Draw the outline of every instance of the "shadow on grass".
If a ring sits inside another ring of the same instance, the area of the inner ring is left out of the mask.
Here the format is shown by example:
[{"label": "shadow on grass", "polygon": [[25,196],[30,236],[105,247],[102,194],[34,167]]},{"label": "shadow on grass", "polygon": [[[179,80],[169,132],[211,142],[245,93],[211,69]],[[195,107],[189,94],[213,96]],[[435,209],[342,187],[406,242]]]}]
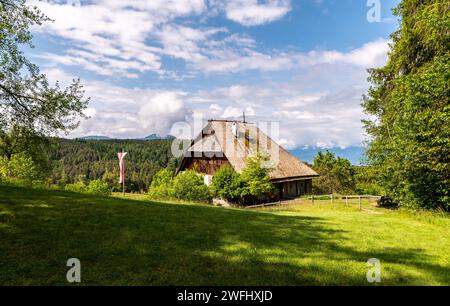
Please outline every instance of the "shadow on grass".
[{"label": "shadow on grass", "polygon": [[420,275],[409,273],[408,267],[416,267],[430,274],[433,279],[444,283],[449,282],[449,268],[433,264],[421,249],[407,249],[399,247],[384,248],[381,243],[369,250],[357,249],[358,242],[349,243],[346,232],[325,219],[308,216],[286,216],[263,212],[219,208],[201,205],[167,204],[110,198],[95,197],[81,194],[0,186],[0,252],[2,256],[0,264],[0,284],[66,284],[66,260],[73,257],[80,259],[82,264],[82,284],[127,285],[337,285],[352,284],[366,285],[367,259],[376,257],[386,264],[388,278],[384,284],[423,283]]}]

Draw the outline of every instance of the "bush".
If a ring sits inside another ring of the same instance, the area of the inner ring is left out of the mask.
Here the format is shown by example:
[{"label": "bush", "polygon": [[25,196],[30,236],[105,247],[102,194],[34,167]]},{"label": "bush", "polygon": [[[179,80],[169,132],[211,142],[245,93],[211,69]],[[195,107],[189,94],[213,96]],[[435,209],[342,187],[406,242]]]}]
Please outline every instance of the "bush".
[{"label": "bush", "polygon": [[212,196],[224,199],[228,201],[234,202],[238,202],[240,199],[243,187],[243,182],[239,174],[229,165],[224,165],[216,172],[213,178],[212,183],[210,187]]},{"label": "bush", "polygon": [[153,177],[148,193],[151,199],[166,199],[170,197],[171,191],[173,187],[173,179],[172,172],[168,169],[162,169],[156,173]]},{"label": "bush", "polygon": [[194,170],[188,170],[177,175],[173,181],[173,188],[169,189],[169,195],[175,198],[180,200],[193,201],[210,201],[211,198],[209,188],[204,183],[202,177],[198,175]]},{"label": "bush", "polygon": [[6,180],[7,176],[8,178],[9,170],[9,162],[7,158],[2,156],[0,156],[0,181],[2,180]]},{"label": "bush", "polygon": [[102,181],[98,179],[99,180],[93,180],[87,185],[82,181],[77,182],[73,184],[67,184],[64,188],[66,191],[80,193],[87,193],[99,195],[110,195],[111,193],[111,189],[107,183]]},{"label": "bush", "polygon": [[382,196],[380,200],[377,201],[377,204],[380,208],[381,207],[389,209],[396,209],[399,207],[398,203],[395,203],[392,199],[392,198],[386,196]]},{"label": "bush", "polygon": [[67,191],[72,192],[82,193],[86,192],[87,188],[87,187],[84,182],[80,181],[73,184],[69,184],[65,185],[64,189]]},{"label": "bush", "polygon": [[109,186],[106,182],[104,182],[99,179],[95,180],[92,180],[89,184],[86,189],[87,192],[90,193],[98,195],[109,195],[111,194],[111,190]]},{"label": "bush", "polygon": [[0,176],[2,180],[21,183],[26,183],[30,184],[39,177],[39,173],[37,168],[32,158],[22,153],[12,155],[10,161],[5,157],[0,157]]}]

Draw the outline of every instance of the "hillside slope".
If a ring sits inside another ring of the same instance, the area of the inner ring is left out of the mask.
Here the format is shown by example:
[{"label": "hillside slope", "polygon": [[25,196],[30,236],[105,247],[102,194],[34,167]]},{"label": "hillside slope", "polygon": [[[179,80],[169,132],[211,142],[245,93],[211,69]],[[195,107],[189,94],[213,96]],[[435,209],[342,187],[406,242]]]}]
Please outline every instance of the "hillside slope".
[{"label": "hillside slope", "polygon": [[153,175],[160,169],[168,166],[174,169],[178,166],[179,159],[173,157],[171,153],[172,140],[121,140],[115,139],[105,140],[83,139],[56,139],[57,147],[51,158],[54,167],[51,176],[51,182],[57,184],[72,183],[79,180],[88,180],[101,179],[109,183],[110,186],[120,189],[118,182],[119,172],[117,153],[123,149],[129,153],[126,157],[126,174],[126,191],[141,191],[147,189]]},{"label": "hillside slope", "polygon": [[76,257],[81,260],[82,284],[123,285],[312,285],[366,285],[367,259],[375,257],[382,261],[382,285],[425,284],[450,285],[450,229],[447,223],[421,221],[399,213],[375,209],[376,213],[361,212],[354,208],[306,205],[296,208],[279,208],[271,210],[257,211],[218,208],[204,205],[172,204],[99,197],[55,191],[35,190],[0,185],[0,285],[66,285],[67,259]]}]

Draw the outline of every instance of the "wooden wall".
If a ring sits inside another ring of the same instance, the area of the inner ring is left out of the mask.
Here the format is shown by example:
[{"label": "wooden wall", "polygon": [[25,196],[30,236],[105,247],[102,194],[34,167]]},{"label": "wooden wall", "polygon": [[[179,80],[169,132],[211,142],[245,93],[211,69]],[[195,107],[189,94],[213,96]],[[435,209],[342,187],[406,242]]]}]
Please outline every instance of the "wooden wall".
[{"label": "wooden wall", "polygon": [[213,157],[215,158],[202,157],[199,157],[195,158],[188,158],[186,161],[185,169],[190,169],[190,170],[194,169],[200,173],[210,175],[214,175],[217,170],[223,165],[228,164],[230,164],[228,160],[225,157],[221,158]]}]

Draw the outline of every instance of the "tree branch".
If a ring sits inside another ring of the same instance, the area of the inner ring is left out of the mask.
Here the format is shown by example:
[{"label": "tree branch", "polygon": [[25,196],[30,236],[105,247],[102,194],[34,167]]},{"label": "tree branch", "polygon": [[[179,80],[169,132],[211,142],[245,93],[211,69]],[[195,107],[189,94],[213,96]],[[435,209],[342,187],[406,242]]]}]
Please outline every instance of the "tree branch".
[{"label": "tree branch", "polygon": [[[16,101],[17,103],[18,104],[27,111],[30,112],[30,110],[25,104],[24,106],[23,102],[19,99],[22,98],[28,99],[28,97],[17,94],[12,91],[8,88],[1,84],[0,83],[0,88],[4,91]],[[1,0],[0,1],[1,3]]]}]

